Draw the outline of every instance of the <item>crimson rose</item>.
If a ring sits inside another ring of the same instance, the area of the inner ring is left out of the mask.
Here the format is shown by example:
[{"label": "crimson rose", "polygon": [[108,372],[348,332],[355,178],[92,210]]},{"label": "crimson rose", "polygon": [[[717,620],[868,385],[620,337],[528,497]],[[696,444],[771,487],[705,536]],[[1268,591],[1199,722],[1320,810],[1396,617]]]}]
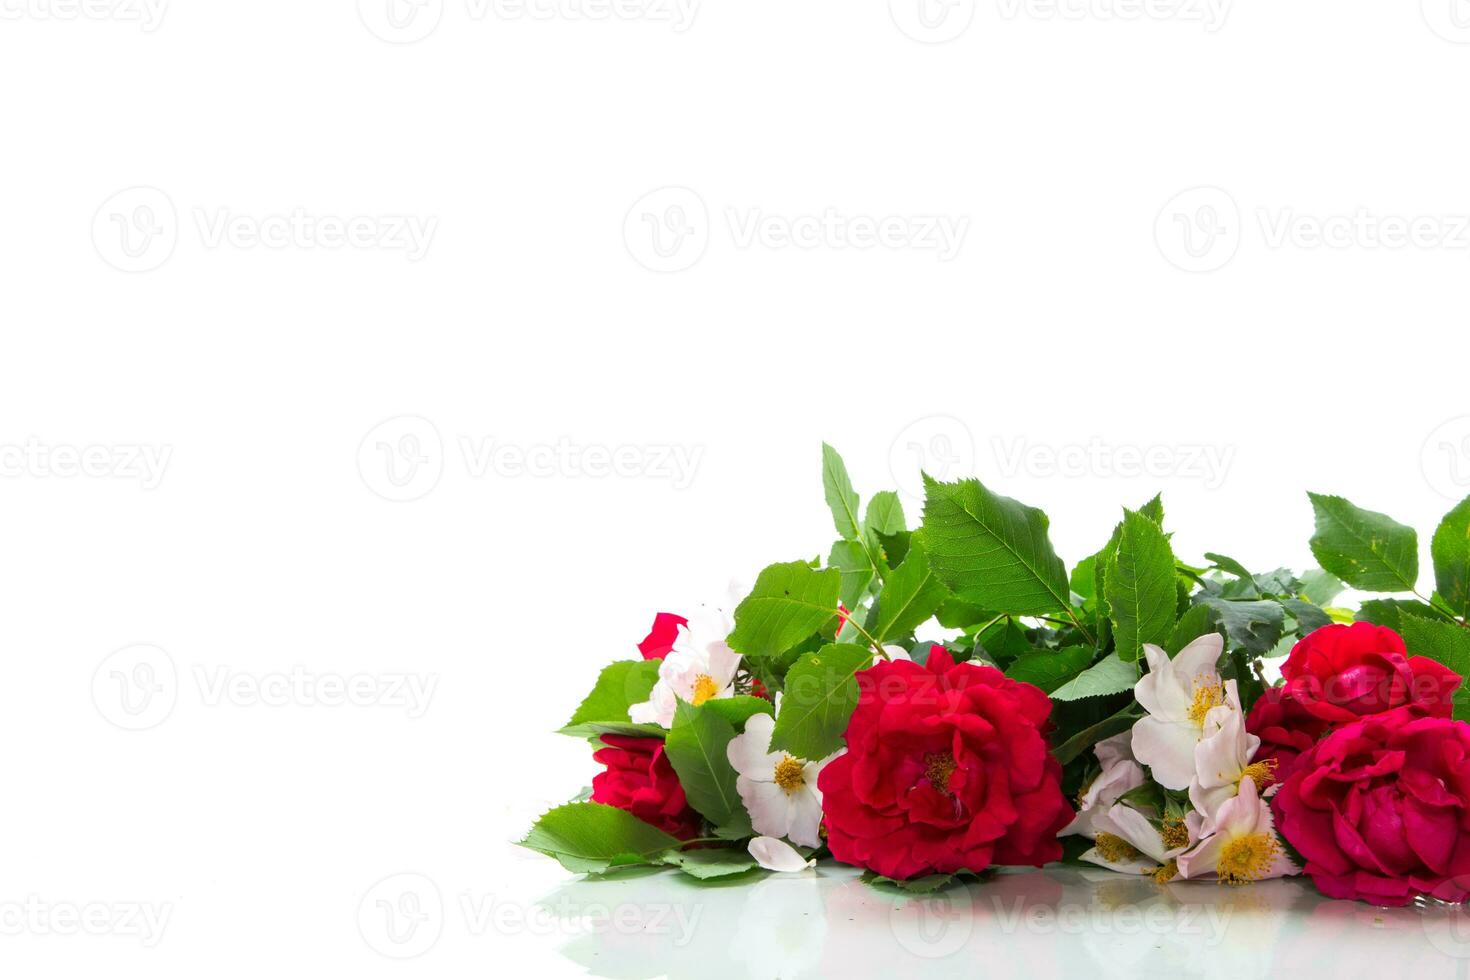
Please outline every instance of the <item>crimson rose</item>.
[{"label": "crimson rose", "polygon": [[1411,704],[1436,717],[1450,717],[1453,692],[1460,682],[1459,674],[1423,656],[1408,656],[1403,639],[1391,629],[1363,622],[1348,625],[1335,624],[1319,628],[1296,643],[1282,668],[1284,685],[1267,691],[1255,704],[1246,723],[1248,731],[1261,737],[1263,745],[1257,760],[1277,759],[1279,776],[1283,777],[1299,753],[1308,749],[1330,726],[1357,721],[1361,717]]},{"label": "crimson rose", "polygon": [[687,625],[687,621],[684,617],[669,613],[658,613],[648,636],[637,645],[644,659],[662,659],[671,651],[678,636],[678,627]]},{"label": "crimson rose", "polygon": [[608,734],[600,737],[606,747],[594,753],[594,759],[608,768],[593,778],[591,801],[625,809],[648,823],[682,839],[698,836],[701,824],[698,814],[688,806],[684,791],[672,766],[665,754],[663,740],[655,738],[641,738]]},{"label": "crimson rose", "polygon": [[1358,899],[1382,905],[1405,905],[1420,893],[1457,903],[1470,896],[1470,724],[1426,715],[1422,708],[1410,706],[1368,717],[1334,730],[1301,757],[1272,802],[1281,835],[1306,859],[1305,870],[1323,893],[1333,898]]},{"label": "crimson rose", "polygon": [[1039,688],[1007,678],[994,668],[965,663],[956,665],[947,650],[932,647],[925,667],[909,661],[884,662],[857,674],[861,698],[845,732],[847,752],[828,764],[819,777],[829,847],[834,858],[898,880],[935,872],[980,871],[993,863],[1039,865],[1062,857],[1057,835],[1074,814],[1060,787],[1061,766],[1050,754],[1044,733],[1052,702]]}]

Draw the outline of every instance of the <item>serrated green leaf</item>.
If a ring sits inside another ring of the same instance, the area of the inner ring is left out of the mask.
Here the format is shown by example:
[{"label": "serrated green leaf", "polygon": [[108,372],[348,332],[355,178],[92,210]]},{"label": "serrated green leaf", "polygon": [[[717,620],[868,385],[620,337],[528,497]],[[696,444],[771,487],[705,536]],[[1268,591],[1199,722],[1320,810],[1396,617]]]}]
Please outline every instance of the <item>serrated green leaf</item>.
[{"label": "serrated green leaf", "polygon": [[819,761],[842,747],[842,736],[859,699],[859,688],[854,674],[872,665],[873,652],[863,647],[850,644],[830,644],[813,654],[805,654],[787,673],[782,706],[772,736],[771,751],[786,751],[796,757],[810,761]]},{"label": "serrated green leaf", "polygon": [[1234,559],[1218,553],[1207,552],[1204,557],[1217,568],[1235,577],[1239,583],[1235,597],[1251,599],[1259,598],[1259,593],[1257,589],[1253,575],[1240,563]]},{"label": "serrated green leaf", "polygon": [[759,574],[754,589],[736,608],[734,615],[736,625],[728,640],[732,649],[747,656],[774,657],[791,648],[836,618],[842,579],[837,569],[817,571],[802,561],[770,565]]},{"label": "serrated green leaf", "polygon": [[828,444],[823,443],[823,483],[826,500],[832,513],[837,531],[842,538],[851,541],[858,541],[860,533],[859,512],[859,498],[852,485],[844,462],[838,452]]},{"label": "serrated green leaf", "polygon": [[1109,569],[1106,583],[1107,597],[1118,656],[1125,661],[1135,661],[1142,655],[1142,646],[1147,643],[1162,645],[1167,641],[1175,624],[1176,586],[1175,562],[1168,542],[1158,525],[1140,513],[1126,510],[1116,558]]},{"label": "serrated green leaf", "polygon": [[1284,628],[1284,609],[1276,600],[1231,600],[1216,596],[1199,595],[1196,599],[1197,603],[1209,606],[1216,614],[1232,649],[1240,649],[1260,657],[1270,651],[1281,638]]},{"label": "serrated green leaf", "polygon": [[871,498],[865,512],[864,529],[869,535],[886,536],[896,535],[906,530],[906,524],[901,502],[897,493],[892,491],[881,491]]},{"label": "serrated green leaf", "polygon": [[622,809],[601,804],[587,802],[565,804],[549,811],[539,819],[520,845],[554,858],[570,871],[584,874],[604,871],[611,867],[635,864],[660,863],[665,852],[680,847],[679,840]]},{"label": "serrated green leaf", "polygon": [[1003,612],[1021,615],[1040,615],[1066,610],[1069,606],[1069,587],[1065,568],[1048,539],[1049,520],[1042,511],[993,493],[975,479],[952,484],[939,483],[926,475],[923,532],[932,568],[940,579],[962,599]]},{"label": "serrated green leaf", "polygon": [[1018,657],[1005,668],[1006,675],[1012,679],[1034,685],[1049,694],[1076,677],[1090,665],[1094,652],[1091,647],[1079,645],[1056,650],[1035,650]]},{"label": "serrated green leaf", "polygon": [[720,716],[733,725],[737,730],[742,729],[746,721],[755,714],[774,715],[774,704],[764,698],[747,695],[739,695],[725,698],[717,698],[706,701],[701,707]]},{"label": "serrated green leaf", "polygon": [[735,726],[707,704],[696,707],[680,700],[677,705],[675,717],[665,743],[665,752],[692,807],[717,826],[727,826],[738,819],[748,829],[749,822],[736,788],[736,773],[727,756],[727,746],[736,735]]},{"label": "serrated green leaf", "polygon": [[863,882],[874,887],[895,889],[911,894],[931,894],[953,883],[957,879],[955,874],[933,874],[911,879],[893,879],[868,870],[862,877]]},{"label": "serrated green leaf", "polygon": [[1454,614],[1463,620],[1470,616],[1470,496],[1445,515],[1432,538],[1431,549],[1436,580],[1436,590]]},{"label": "serrated green leaf", "polygon": [[669,854],[666,859],[668,863],[677,867],[686,874],[701,880],[720,879],[745,873],[756,867],[757,862],[744,850],[737,851],[729,848],[699,848]]},{"label": "serrated green leaf", "polygon": [[1404,619],[1413,618],[1435,619],[1439,616],[1432,607],[1418,600],[1384,599],[1371,599],[1363,602],[1356,614],[1355,621],[1368,622],[1402,632],[1401,626]]},{"label": "serrated green leaf", "polygon": [[1140,508],[1138,513],[1147,518],[1162,530],[1165,518],[1161,494],[1157,494]]},{"label": "serrated green leaf", "polygon": [[1215,631],[1215,614],[1210,607],[1203,605],[1194,605],[1180,617],[1164,647],[1171,657],[1176,656],[1185,646],[1202,636]]},{"label": "serrated green leaf", "polygon": [[1461,626],[1441,621],[1432,621],[1406,616],[1403,620],[1402,634],[1409,654],[1428,657],[1456,672],[1463,680],[1454,693],[1453,718],[1462,721],[1470,721],[1470,691],[1463,679],[1470,676],[1470,631]]},{"label": "serrated green leaf", "polygon": [[914,542],[903,564],[892,572],[885,583],[878,599],[876,618],[870,633],[880,642],[908,633],[930,618],[949,595],[949,591],[933,573],[925,551],[921,544]]},{"label": "serrated green leaf", "polygon": [[1299,593],[1301,597],[1325,609],[1341,594],[1346,584],[1330,573],[1322,569],[1309,569],[1300,576],[1302,584]]},{"label": "serrated green leaf", "polygon": [[[1116,713],[1092,725],[1064,741],[1053,749],[1053,755],[1063,766],[1067,765],[1100,741],[1127,730],[1141,717],[1141,711],[1133,701]],[[1133,665],[1124,664],[1125,668]]]},{"label": "serrated green leaf", "polygon": [[1312,603],[1301,599],[1289,598],[1280,599],[1283,606],[1297,621],[1300,633],[1304,635],[1324,626],[1332,624],[1332,620],[1326,611]]},{"label": "serrated green leaf", "polygon": [[1134,689],[1139,677],[1139,672],[1136,663],[1123,661],[1115,652],[1093,666],[1083,671],[1070,681],[1050,693],[1053,701],[1069,701],[1120,693]]},{"label": "serrated green leaf", "polygon": [[1383,514],[1364,510],[1337,496],[1309,494],[1316,518],[1316,532],[1310,542],[1313,553],[1323,569],[1337,576],[1351,586],[1368,591],[1391,592],[1411,592],[1415,590],[1418,576],[1417,534],[1413,529],[1397,522]]},{"label": "serrated green leaf", "polygon": [[[614,662],[603,669],[592,691],[583,701],[567,724],[561,729],[561,733],[581,737],[612,733],[639,733],[648,726],[634,726],[630,721],[628,707],[647,701],[657,679],[660,660],[627,660]],[[654,733],[662,733],[658,726],[651,726]]]},{"label": "serrated green leaf", "polygon": [[840,602],[849,609],[856,608],[865,596],[876,574],[867,554],[859,543],[843,540],[834,543],[828,561],[829,566],[838,570],[841,576],[839,595]]}]

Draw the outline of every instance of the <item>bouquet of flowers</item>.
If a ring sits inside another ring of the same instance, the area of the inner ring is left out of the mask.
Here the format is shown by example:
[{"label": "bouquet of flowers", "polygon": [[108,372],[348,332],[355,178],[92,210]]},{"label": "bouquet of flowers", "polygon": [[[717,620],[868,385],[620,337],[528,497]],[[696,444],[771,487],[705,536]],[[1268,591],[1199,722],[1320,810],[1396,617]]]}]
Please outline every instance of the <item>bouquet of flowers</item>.
[{"label": "bouquet of flowers", "polygon": [[[562,732],[591,742],[600,771],[582,798],[546,812],[522,843],[577,872],[598,873],[629,865],[669,865],[699,879],[805,870],[824,858],[866,869],[868,879],[911,890],[930,890],[998,866],[1081,861],[1158,880],[1207,879],[1234,885],[1305,872],[1326,895],[1400,906],[1423,896],[1459,903],[1470,895],[1470,697],[1460,684],[1470,664],[1470,499],[1449,512],[1432,538],[1435,591],[1420,595],[1416,531],[1339,497],[1312,494],[1314,570],[1252,572],[1222,553],[1192,564],[1175,557],[1159,497],[1124,515],[1100,550],[1067,569],[1048,539],[1048,516],[973,481],[926,481],[922,520],[910,530],[896,493],[880,491],[863,507],[838,453],[823,446],[823,481],[838,537],[825,558],[771,564],[739,600],[679,615],[660,613],[635,658],[608,665]],[[1353,611],[1334,604],[1347,588],[1378,594]]]}]

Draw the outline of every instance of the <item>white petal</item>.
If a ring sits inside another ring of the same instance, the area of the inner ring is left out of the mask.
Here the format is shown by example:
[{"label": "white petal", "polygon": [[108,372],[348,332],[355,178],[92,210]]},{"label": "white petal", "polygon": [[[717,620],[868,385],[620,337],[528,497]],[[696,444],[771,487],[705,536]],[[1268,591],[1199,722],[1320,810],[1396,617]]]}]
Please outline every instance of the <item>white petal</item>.
[{"label": "white petal", "polygon": [[822,805],[814,785],[810,784],[807,787],[791,795],[787,837],[793,842],[800,845],[813,848],[822,846],[819,831],[822,815]]},{"label": "white petal", "polygon": [[1149,715],[1164,720],[1178,721],[1186,717],[1192,698],[1192,688],[1184,677],[1176,672],[1176,666],[1162,649],[1150,644],[1144,644],[1144,654],[1149,670],[1135,685],[1135,697]]},{"label": "white petal", "polygon": [[1168,789],[1183,790],[1189,786],[1195,772],[1194,748],[1200,732],[1192,726],[1162,721],[1149,716],[1135,723],[1132,734],[1132,746],[1135,757],[1149,767],[1154,779]]},{"label": "white petal", "polygon": [[722,639],[708,646],[709,674],[716,684],[722,691],[732,685],[742,656],[733,651]]},{"label": "white petal", "polygon": [[1126,805],[1119,804],[1110,808],[1105,815],[1097,818],[1094,825],[1097,829],[1112,833],[1125,840],[1157,864],[1163,863],[1166,850],[1160,832],[1141,814]]},{"label": "white petal", "polygon": [[760,836],[751,840],[748,846],[749,853],[764,870],[781,873],[792,873],[799,872],[815,867],[817,861],[803,859],[799,852],[783,841],[769,836]]},{"label": "white petal", "polygon": [[1098,742],[1094,747],[1094,751],[1102,768],[1105,773],[1116,766],[1133,761],[1131,749],[1131,733],[1126,731]]},{"label": "white petal", "polygon": [[630,721],[636,724],[657,724],[668,729],[672,724],[676,708],[676,701],[673,691],[665,681],[658,681],[651,692],[649,701],[630,706],[629,711]]},{"label": "white petal", "polygon": [[774,779],[774,767],[784,758],[784,754],[769,753],[769,746],[775,720],[762,712],[751,716],[746,723],[744,732],[730,741],[727,746],[727,758],[738,774],[757,781],[770,782]]},{"label": "white petal", "polygon": [[1096,848],[1092,848],[1080,855],[1080,859],[1121,873],[1137,875],[1150,874],[1158,868],[1158,864],[1143,858],[1129,859],[1115,862],[1106,860],[1099,854]]},{"label": "white petal", "polygon": [[739,775],[736,781],[737,791],[751,818],[753,828],[759,834],[784,838],[789,835],[792,808],[791,799],[785,790],[771,782],[758,782]]},{"label": "white petal", "polygon": [[1224,641],[1221,634],[1212,632],[1198,638],[1183,648],[1173,660],[1174,670],[1187,681],[1191,682],[1201,674],[1216,675],[1216,665],[1223,651]]}]

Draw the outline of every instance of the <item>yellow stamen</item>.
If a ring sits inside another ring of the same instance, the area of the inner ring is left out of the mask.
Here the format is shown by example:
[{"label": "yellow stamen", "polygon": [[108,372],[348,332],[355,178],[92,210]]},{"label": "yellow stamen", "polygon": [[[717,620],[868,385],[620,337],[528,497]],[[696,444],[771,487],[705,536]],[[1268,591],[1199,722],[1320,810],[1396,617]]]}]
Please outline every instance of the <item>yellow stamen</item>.
[{"label": "yellow stamen", "polygon": [[1187,846],[1189,842],[1189,834],[1186,824],[1182,819],[1175,817],[1164,818],[1161,827],[1161,837],[1166,850],[1172,850]]},{"label": "yellow stamen", "polygon": [[1178,874],[1178,870],[1177,861],[1172,859],[1154,871],[1152,875],[1154,881],[1160,884],[1164,884],[1174,879]]},{"label": "yellow stamen", "polygon": [[1194,688],[1193,699],[1188,710],[1188,717],[1193,724],[1202,727],[1205,717],[1209,710],[1225,703],[1225,694],[1223,685],[1218,679],[1211,683],[1202,683],[1197,679]]},{"label": "yellow stamen", "polygon": [[782,789],[789,794],[805,786],[803,763],[787,754],[774,768],[774,781]]},{"label": "yellow stamen", "polygon": [[925,777],[934,789],[942,793],[950,793],[949,784],[950,778],[957,767],[955,759],[949,753],[933,753],[925,755]]},{"label": "yellow stamen", "polygon": [[1241,884],[1258,880],[1266,876],[1282,852],[1281,845],[1271,833],[1255,833],[1238,836],[1224,844],[1217,862],[1216,870],[1220,881],[1229,884]]},{"label": "yellow stamen", "polygon": [[694,683],[691,703],[697,707],[716,696],[719,689],[712,677],[703,674],[697,676]]},{"label": "yellow stamen", "polygon": [[1094,843],[1099,855],[1106,861],[1114,863],[1135,859],[1139,856],[1139,852],[1135,847],[1119,836],[1105,832],[1096,834]]},{"label": "yellow stamen", "polygon": [[1278,762],[1276,759],[1269,759],[1250,764],[1242,771],[1242,781],[1249,779],[1254,782],[1258,791],[1262,792],[1275,782]]}]

